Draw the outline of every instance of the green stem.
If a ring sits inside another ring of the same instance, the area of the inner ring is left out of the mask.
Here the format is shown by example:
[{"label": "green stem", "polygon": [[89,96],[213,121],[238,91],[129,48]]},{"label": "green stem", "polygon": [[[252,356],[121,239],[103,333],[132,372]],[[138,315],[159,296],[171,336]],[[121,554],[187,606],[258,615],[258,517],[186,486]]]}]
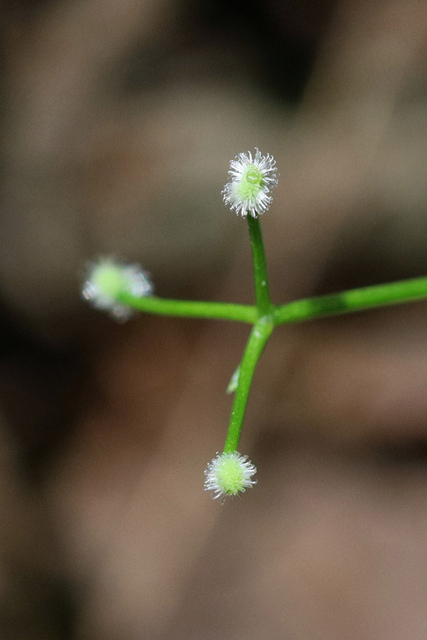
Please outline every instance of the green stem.
[{"label": "green stem", "polygon": [[252,324],[256,322],[258,315],[256,307],[247,305],[219,302],[188,301],[159,298],[155,296],[140,297],[136,297],[126,293],[122,293],[118,298],[119,302],[136,310],[157,315],[194,318],[221,319],[235,321],[239,321]]},{"label": "green stem", "polygon": [[262,317],[253,327],[244,352],[240,367],[238,384],[235,393],[230,422],[224,447],[224,452],[230,453],[237,450],[239,441],[252,380],[257,363],[271,335],[274,326],[270,318]]},{"label": "green stem", "polygon": [[254,218],[248,214],[247,219],[253,258],[253,263],[256,303],[260,317],[271,314],[273,307],[270,296],[265,252],[261,228],[259,218]]},{"label": "green stem", "polygon": [[361,310],[419,300],[427,297],[427,276],[418,278],[345,291],[330,295],[309,298],[296,301],[283,305],[275,307],[273,316],[275,325],[299,322],[334,315],[349,313]]}]

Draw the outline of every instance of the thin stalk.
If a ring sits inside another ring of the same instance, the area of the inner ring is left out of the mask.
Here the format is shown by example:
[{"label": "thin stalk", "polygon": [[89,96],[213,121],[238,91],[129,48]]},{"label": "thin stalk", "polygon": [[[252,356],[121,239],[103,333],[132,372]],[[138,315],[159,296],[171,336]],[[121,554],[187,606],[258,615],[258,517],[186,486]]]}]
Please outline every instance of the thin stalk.
[{"label": "thin stalk", "polygon": [[135,310],[157,315],[192,318],[220,319],[224,320],[239,321],[251,324],[255,323],[258,317],[258,313],[256,307],[247,305],[219,302],[188,301],[169,299],[165,299],[154,296],[140,297],[136,297],[126,293],[121,293],[117,301]]},{"label": "thin stalk", "polygon": [[241,432],[250,389],[255,369],[258,361],[271,335],[274,326],[270,318],[263,317],[253,327],[244,352],[240,367],[238,385],[235,391],[234,399],[228,431],[223,451],[229,453],[237,450]]},{"label": "thin stalk", "polygon": [[255,293],[256,303],[260,317],[271,314],[273,307],[270,296],[265,252],[260,222],[258,218],[254,218],[248,214],[247,218],[253,259],[253,264],[255,288]]},{"label": "thin stalk", "polygon": [[328,316],[355,312],[356,311],[414,301],[427,298],[427,276],[423,277],[350,290],[330,295],[308,298],[275,307],[273,317],[275,325],[290,323],[295,323]]}]

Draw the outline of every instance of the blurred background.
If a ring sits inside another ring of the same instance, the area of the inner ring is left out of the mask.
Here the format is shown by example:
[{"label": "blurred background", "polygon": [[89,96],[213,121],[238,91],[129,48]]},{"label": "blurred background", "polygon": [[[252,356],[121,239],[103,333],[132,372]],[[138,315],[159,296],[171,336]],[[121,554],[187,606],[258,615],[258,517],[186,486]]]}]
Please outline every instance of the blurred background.
[{"label": "blurred background", "polygon": [[226,210],[220,197],[231,157],[255,147],[276,157],[281,177],[272,210],[262,219],[274,302],[427,274],[427,5],[419,0],[245,0],[5,0],[1,5],[0,288],[0,636],[12,640],[354,640],[425,640],[427,633],[427,305],[421,303],[277,329],[258,367],[240,447],[258,467],[258,485],[242,498],[222,505],[203,492],[203,468],[223,445],[232,399],[224,393],[245,344],[249,327],[226,323],[137,316],[122,326],[82,304],[79,291],[88,259],[108,254],[142,263],[162,296],[250,302],[254,299],[246,224]]}]

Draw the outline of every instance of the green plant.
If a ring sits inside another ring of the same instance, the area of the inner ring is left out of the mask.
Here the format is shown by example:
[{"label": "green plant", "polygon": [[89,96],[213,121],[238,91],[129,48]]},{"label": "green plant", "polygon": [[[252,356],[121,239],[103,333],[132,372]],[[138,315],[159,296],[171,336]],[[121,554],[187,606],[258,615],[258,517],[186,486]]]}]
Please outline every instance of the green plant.
[{"label": "green plant", "polygon": [[125,320],[132,310],[166,316],[218,319],[243,322],[253,325],[240,363],[233,375],[227,391],[235,394],[223,452],[215,457],[208,465],[206,472],[205,489],[212,490],[214,498],[237,494],[256,484],[252,477],[256,472],[255,465],[237,452],[252,380],[257,363],[274,329],[280,325],[294,323],[366,309],[412,301],[427,297],[427,277],[418,278],[346,291],[330,295],[302,299],[283,305],[274,305],[270,297],[266,258],[259,217],[270,207],[272,201],[271,190],[277,185],[276,164],[272,156],[262,156],[258,149],[253,156],[250,152],[239,154],[230,164],[230,179],[222,192],[225,203],[239,215],[247,220],[252,252],[255,290],[255,305],[163,299],[153,295],[153,287],[146,273],[136,265],[124,265],[108,257],[90,265],[83,288],[83,297],[95,307],[109,311],[116,319]]}]

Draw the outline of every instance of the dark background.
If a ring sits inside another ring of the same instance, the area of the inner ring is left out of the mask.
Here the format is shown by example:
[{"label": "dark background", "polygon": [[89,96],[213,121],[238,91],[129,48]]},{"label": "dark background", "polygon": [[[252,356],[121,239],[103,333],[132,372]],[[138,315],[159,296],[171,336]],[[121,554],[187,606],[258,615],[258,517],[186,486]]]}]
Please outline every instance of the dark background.
[{"label": "dark background", "polygon": [[255,146],[275,156],[281,174],[273,206],[263,220],[273,299],[278,302],[427,273],[427,180],[427,6],[419,1],[201,0],[8,1],[1,7],[0,279],[0,635],[8,639],[155,640],[277,640],[425,640],[427,625],[427,352],[426,305],[422,303],[277,329],[256,373],[240,448],[258,467],[258,485],[241,499],[220,505],[203,492],[203,469],[223,444],[232,400],[224,392],[244,346],[249,328],[233,324],[138,317],[121,326],[83,304],[79,292],[87,261],[104,254],[140,262],[152,275],[158,295],[251,302],[253,295],[247,225],[226,210],[220,197],[230,158]]}]

